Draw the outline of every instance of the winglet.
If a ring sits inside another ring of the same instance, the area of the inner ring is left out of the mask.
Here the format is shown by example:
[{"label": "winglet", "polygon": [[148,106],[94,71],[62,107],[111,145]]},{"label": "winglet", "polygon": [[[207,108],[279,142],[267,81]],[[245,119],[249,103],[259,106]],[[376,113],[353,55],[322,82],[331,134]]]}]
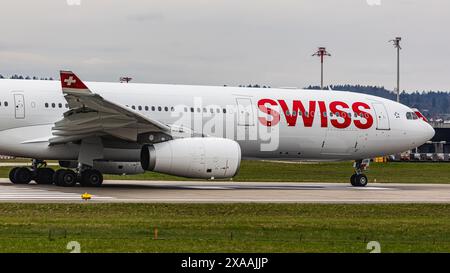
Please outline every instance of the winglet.
[{"label": "winglet", "polygon": [[79,94],[90,94],[92,93],[86,85],[71,71],[60,71],[61,84],[62,86],[63,93],[68,94],[66,93]]}]

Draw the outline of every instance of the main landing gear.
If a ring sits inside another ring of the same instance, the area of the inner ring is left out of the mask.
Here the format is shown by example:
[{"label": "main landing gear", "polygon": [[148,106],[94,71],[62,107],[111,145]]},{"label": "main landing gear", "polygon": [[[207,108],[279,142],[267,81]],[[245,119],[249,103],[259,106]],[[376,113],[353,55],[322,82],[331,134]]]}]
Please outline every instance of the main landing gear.
[{"label": "main landing gear", "polygon": [[78,168],[76,172],[70,169],[60,169],[55,172],[53,169],[46,167],[46,162],[34,159],[31,168],[25,167],[17,167],[12,169],[9,174],[10,181],[15,184],[28,184],[33,180],[38,184],[53,184],[64,187],[73,187],[78,183],[85,187],[100,187],[103,182],[103,177],[102,173],[94,169],[83,167]]},{"label": "main landing gear", "polygon": [[77,173],[72,170],[68,169],[59,169],[54,173],[53,179],[54,183],[58,186],[67,187],[72,187],[79,183],[85,187],[100,187],[103,182],[103,176],[98,170],[92,169],[82,169]]},{"label": "main landing gear", "polygon": [[354,162],[355,174],[352,175],[350,179],[351,185],[355,187],[364,187],[368,184],[368,180],[367,176],[362,173],[366,170],[370,163],[370,159],[367,159],[363,160],[358,160]]},{"label": "main landing gear", "polygon": [[45,161],[33,159],[31,168],[25,167],[17,167],[12,169],[9,174],[9,178],[12,183],[17,184],[27,184],[34,180],[38,184],[53,184],[53,178],[54,170],[46,167],[47,165]]}]

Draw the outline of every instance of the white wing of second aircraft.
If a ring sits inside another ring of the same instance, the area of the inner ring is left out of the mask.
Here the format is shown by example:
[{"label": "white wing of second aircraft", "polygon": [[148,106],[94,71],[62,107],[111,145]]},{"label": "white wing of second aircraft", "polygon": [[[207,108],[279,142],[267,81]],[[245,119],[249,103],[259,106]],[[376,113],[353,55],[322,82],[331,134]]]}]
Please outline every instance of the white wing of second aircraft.
[{"label": "white wing of second aircraft", "polygon": [[70,142],[80,140],[84,138],[96,136],[103,136],[107,135],[127,141],[137,141],[139,134],[150,132],[164,133],[170,136],[170,127],[156,120],[151,119],[137,112],[107,100],[97,94],[91,92],[87,86],[71,71],[60,71],[61,78],[62,90],[70,110],[64,113],[64,118],[57,122],[53,128],[53,133],[54,137],[49,140],[50,144],[57,144]]}]

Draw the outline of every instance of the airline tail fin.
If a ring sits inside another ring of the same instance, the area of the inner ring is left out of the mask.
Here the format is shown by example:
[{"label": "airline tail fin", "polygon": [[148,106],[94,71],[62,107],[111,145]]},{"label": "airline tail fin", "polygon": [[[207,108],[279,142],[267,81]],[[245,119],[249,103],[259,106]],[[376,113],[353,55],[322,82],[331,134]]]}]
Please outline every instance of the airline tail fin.
[{"label": "airline tail fin", "polygon": [[60,75],[62,88],[64,94],[92,94],[92,93],[86,85],[78,78],[76,74],[71,71],[60,71]]}]

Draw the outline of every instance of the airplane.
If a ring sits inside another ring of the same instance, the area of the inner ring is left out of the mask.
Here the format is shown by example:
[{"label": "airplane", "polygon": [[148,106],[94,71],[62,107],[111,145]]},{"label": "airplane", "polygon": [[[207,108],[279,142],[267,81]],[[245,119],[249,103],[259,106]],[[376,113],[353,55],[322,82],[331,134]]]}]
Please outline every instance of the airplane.
[{"label": "airplane", "polygon": [[[137,174],[149,171],[196,179],[230,179],[238,173],[242,159],[277,160],[354,161],[355,172],[350,176],[350,184],[356,187],[366,186],[369,180],[364,173],[371,158],[399,153],[420,146],[434,136],[434,129],[411,109],[399,103],[375,96],[341,91],[263,88],[250,88],[122,83],[84,82],[71,71],[60,71],[60,81],[0,80],[0,154],[33,159],[31,167],[14,167],[9,174],[10,182],[17,184],[27,184],[33,181],[38,184],[52,184],[65,187],[80,185],[86,187],[100,187],[103,182],[103,174]],[[61,168],[56,171],[45,166],[47,160],[57,160]]]}]

